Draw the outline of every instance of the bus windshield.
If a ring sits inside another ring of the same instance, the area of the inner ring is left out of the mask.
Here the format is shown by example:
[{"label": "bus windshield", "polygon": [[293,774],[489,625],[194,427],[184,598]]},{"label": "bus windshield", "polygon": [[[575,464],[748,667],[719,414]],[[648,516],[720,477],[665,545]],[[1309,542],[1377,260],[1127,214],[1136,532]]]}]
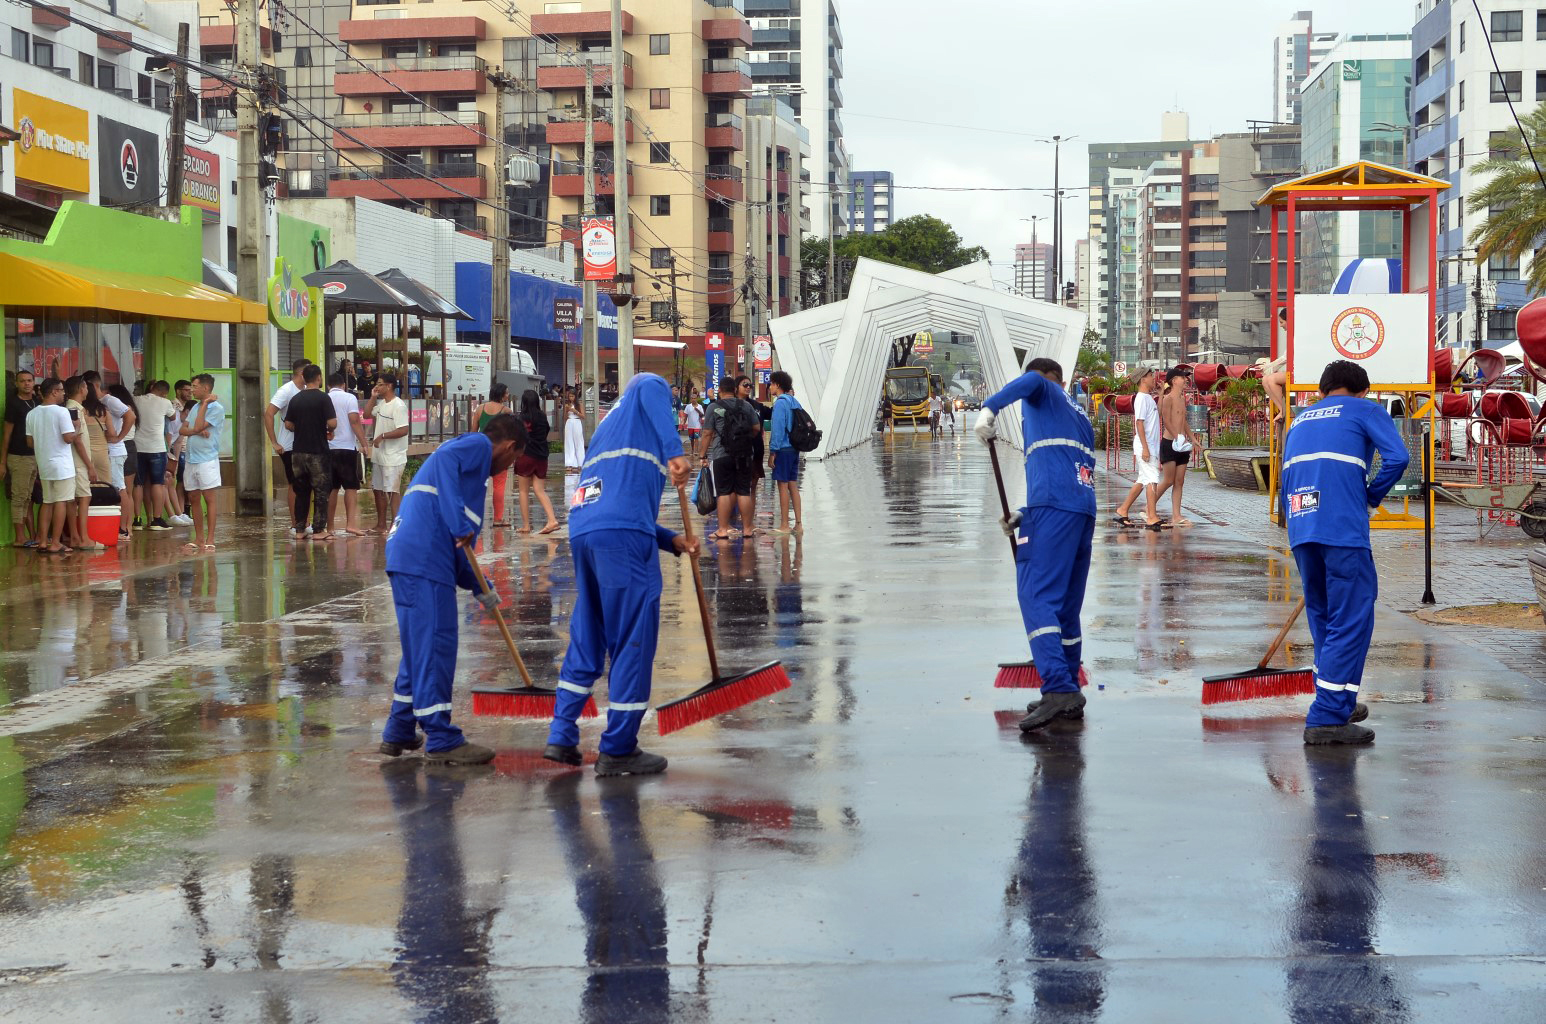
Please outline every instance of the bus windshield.
[{"label": "bus windshield", "polygon": [[927,401],[929,397],[929,381],[926,374],[904,376],[889,376],[886,382],[888,396],[895,404],[912,405]]}]

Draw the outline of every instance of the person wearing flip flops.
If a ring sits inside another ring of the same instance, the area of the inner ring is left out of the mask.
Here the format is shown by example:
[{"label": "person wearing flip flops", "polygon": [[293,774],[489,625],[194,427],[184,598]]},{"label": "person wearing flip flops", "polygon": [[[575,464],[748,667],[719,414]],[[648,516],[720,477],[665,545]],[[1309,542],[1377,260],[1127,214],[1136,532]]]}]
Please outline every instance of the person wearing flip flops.
[{"label": "person wearing flip flops", "polygon": [[[1374,626],[1374,605],[1379,585],[1370,545],[1369,518],[1411,462],[1403,440],[1386,410],[1365,398],[1371,384],[1366,371],[1356,363],[1342,359],[1326,365],[1319,384],[1321,400],[1295,417],[1285,436],[1282,472],[1282,499],[1290,545],[1298,567],[1314,649],[1315,696],[1306,717],[1305,744],[1364,744],[1374,740],[1374,730],[1355,724],[1367,716],[1367,708],[1356,700]],[[1380,471],[1370,482],[1366,476],[1375,451],[1382,457]]]},{"label": "person wearing flip flops", "polygon": [[186,468],[184,484],[192,509],[193,529],[191,541],[182,548],[187,554],[215,551],[214,535],[221,478],[219,458],[220,440],[225,421],[225,411],[216,394],[214,376],[200,372],[191,383],[195,407],[184,419],[180,432],[186,440],[185,449]]},{"label": "person wearing flip flops", "polygon": [[696,557],[699,545],[657,523],[664,486],[685,486],[692,468],[677,435],[668,382],[656,374],[642,373],[633,378],[592,437],[569,511],[568,526],[575,569],[576,597],[570,621],[570,641],[560,672],[554,714],[543,758],[575,767],[582,763],[577,722],[597,680],[609,665],[607,727],[600,739],[595,771],[598,776],[658,774],[667,768],[667,759],[638,747],[638,731],[649,702],[659,625],[662,578],[657,550]]},{"label": "person wearing flip flops", "polygon": [[1161,477],[1160,463],[1161,419],[1159,409],[1153,394],[1158,385],[1160,369],[1146,370],[1139,379],[1133,407],[1134,428],[1133,449],[1136,462],[1136,480],[1125,499],[1115,511],[1113,521],[1120,526],[1128,527],[1136,525],[1127,515],[1141,493],[1145,501],[1145,518],[1142,526],[1157,532],[1162,526],[1157,514],[1157,495]]},{"label": "person wearing flip flops", "polygon": [[424,746],[428,762],[472,766],[493,760],[494,750],[469,742],[451,719],[453,682],[458,648],[456,588],[469,590],[484,607],[496,607],[500,598],[493,590],[481,591],[463,549],[475,545],[482,527],[489,478],[509,470],[525,445],[525,429],[514,415],[503,413],[492,416],[479,431],[462,435],[440,445],[422,464],[404,495],[386,542],[386,569],[392,588],[402,651],[390,711],[378,750],[391,758]]},{"label": "person wearing flip flops", "polygon": [[1039,730],[1058,718],[1082,719],[1086,701],[1077,683],[1082,654],[1081,610],[1091,561],[1095,516],[1093,429],[1085,414],[1064,390],[1061,365],[1042,357],[1029,362],[1026,373],[986,400],[974,428],[977,438],[990,447],[996,438],[996,415],[1013,402],[1020,401],[1026,450],[1026,506],[999,523],[1015,542],[1018,599],[1032,655],[1042,680],[1042,700],[1029,706],[1019,726],[1024,733]]},{"label": "person wearing flip flops", "polygon": [[1172,513],[1171,525],[1175,527],[1189,527],[1194,524],[1183,516],[1182,496],[1188,464],[1197,440],[1187,424],[1187,403],[1186,392],[1189,379],[1188,370],[1173,367],[1165,373],[1165,390],[1159,402],[1163,432],[1160,448],[1160,460],[1162,481],[1156,493],[1156,505],[1168,489],[1172,497]]}]

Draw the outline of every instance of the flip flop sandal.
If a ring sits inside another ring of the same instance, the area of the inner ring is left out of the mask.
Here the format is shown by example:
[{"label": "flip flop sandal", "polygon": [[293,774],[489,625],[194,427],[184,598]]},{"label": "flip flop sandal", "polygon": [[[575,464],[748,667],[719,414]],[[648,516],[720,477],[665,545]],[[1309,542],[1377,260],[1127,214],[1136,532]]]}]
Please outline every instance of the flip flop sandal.
[{"label": "flip flop sandal", "polygon": [[1143,524],[1144,528],[1154,532],[1160,532],[1165,526],[1164,521],[1155,521],[1157,522]]},{"label": "flip flop sandal", "polygon": [[537,532],[540,535],[548,535],[560,530],[560,524],[556,522],[546,526]]},{"label": "flip flop sandal", "polygon": [[1133,520],[1126,516],[1114,516],[1112,522],[1117,525],[1124,527],[1131,527],[1138,525]]}]

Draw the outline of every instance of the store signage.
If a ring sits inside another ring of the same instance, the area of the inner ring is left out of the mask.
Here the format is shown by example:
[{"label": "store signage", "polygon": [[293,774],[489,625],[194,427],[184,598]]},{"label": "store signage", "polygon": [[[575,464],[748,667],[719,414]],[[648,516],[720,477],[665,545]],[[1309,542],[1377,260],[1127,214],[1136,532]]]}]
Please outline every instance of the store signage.
[{"label": "store signage", "polygon": [[594,217],[584,220],[582,227],[582,255],[584,266],[583,280],[610,280],[616,277],[617,255],[616,238],[612,217]]},{"label": "store signage", "polygon": [[268,281],[267,302],[271,320],[281,330],[292,332],[302,331],[312,314],[311,298],[307,286],[299,273],[295,273],[290,263],[281,257],[275,260],[275,275]]},{"label": "store signage", "polygon": [[190,205],[217,213],[221,210],[220,160],[219,155],[188,145],[184,153],[182,198],[184,205]]},{"label": "store signage", "polygon": [[707,388],[717,394],[720,379],[724,376],[724,355],[725,337],[723,333],[712,332],[705,335],[705,354],[707,379],[706,384]]},{"label": "store signage", "polygon": [[88,194],[90,190],[90,166],[91,154],[89,116],[85,110],[17,89],[13,91],[14,126],[20,135],[16,148],[16,176],[29,182],[69,192]]},{"label": "store signage", "polygon": [[580,324],[580,310],[578,301],[572,298],[554,298],[553,303],[553,320],[554,328],[560,330],[568,330],[578,328]]},{"label": "store signage", "polygon": [[161,170],[160,166],[161,140],[153,133],[100,115],[97,119],[97,147],[100,199],[105,203],[120,205],[159,205],[161,201]]},{"label": "store signage", "polygon": [[1325,365],[1336,360],[1350,360],[1364,367],[1373,385],[1387,390],[1428,389],[1430,381],[1432,348],[1427,294],[1364,294],[1360,295],[1297,295],[1294,300],[1293,331],[1289,341],[1289,368],[1294,391],[1316,391]]},{"label": "store signage", "polygon": [[914,341],[913,352],[920,355],[933,353],[934,349],[934,337],[932,332],[924,331],[917,334]]},{"label": "store signage", "polygon": [[753,347],[754,366],[757,370],[771,369],[772,363],[772,351],[771,338],[767,336],[758,336],[754,338]]}]

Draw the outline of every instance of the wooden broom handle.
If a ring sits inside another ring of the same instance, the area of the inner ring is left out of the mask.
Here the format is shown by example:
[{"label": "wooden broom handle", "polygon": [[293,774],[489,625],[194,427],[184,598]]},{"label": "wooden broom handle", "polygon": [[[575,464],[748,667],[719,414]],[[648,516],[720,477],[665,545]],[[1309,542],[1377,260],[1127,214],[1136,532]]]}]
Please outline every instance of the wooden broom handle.
[{"label": "wooden broom handle", "polygon": [[[695,555],[690,558],[696,593],[713,681],[720,679],[715,643],[698,559]],[[689,543],[695,540],[685,484],[678,484],[677,488],[683,521],[684,533]]]},{"label": "wooden broom handle", "polygon": [[[490,609],[507,645],[510,654],[526,687],[534,687],[533,681],[518,650],[500,609],[497,604]],[[473,553],[471,544],[458,543],[467,558],[473,574],[482,592],[492,594],[492,589],[488,583]]]},{"label": "wooden broom handle", "polygon": [[[989,443],[989,448],[992,466],[1003,513],[1004,521],[1008,520],[1010,512],[1003,478],[995,443]],[[1014,537],[1009,535],[1008,540],[1010,545],[1012,556],[1017,556],[1017,545]]]},{"label": "wooden broom handle", "polygon": [[1291,613],[1276,636],[1266,653],[1257,666],[1258,671],[1265,669],[1268,663],[1276,653],[1282,644],[1288,632],[1305,607],[1305,598],[1301,596]]}]

